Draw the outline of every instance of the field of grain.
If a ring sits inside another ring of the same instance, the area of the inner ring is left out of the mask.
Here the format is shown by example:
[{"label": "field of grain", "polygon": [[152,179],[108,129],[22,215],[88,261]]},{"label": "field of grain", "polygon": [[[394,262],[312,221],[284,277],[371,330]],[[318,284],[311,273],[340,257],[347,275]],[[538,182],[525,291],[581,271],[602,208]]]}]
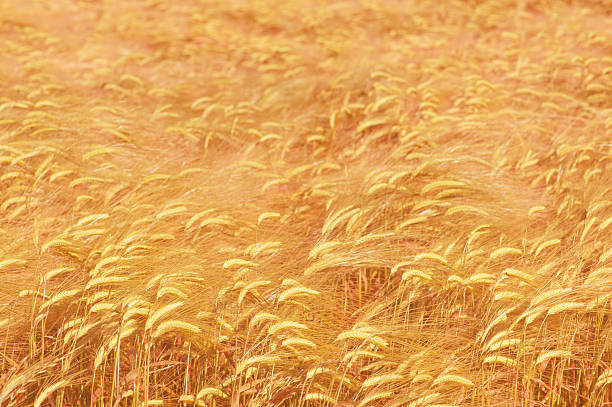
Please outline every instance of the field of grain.
[{"label": "field of grain", "polygon": [[400,0],[0,0],[0,407],[45,406],[260,406],[416,407],[423,406],[612,406],[612,1]]}]

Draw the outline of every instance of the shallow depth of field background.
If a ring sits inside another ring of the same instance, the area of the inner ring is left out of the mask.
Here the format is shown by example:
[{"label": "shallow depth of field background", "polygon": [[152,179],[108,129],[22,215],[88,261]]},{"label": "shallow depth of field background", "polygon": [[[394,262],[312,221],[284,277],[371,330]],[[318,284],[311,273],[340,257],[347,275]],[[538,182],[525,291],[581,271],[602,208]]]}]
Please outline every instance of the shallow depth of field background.
[{"label": "shallow depth of field background", "polygon": [[612,406],[612,5],[611,1],[416,1],[61,0],[0,0],[0,406],[377,406]]}]

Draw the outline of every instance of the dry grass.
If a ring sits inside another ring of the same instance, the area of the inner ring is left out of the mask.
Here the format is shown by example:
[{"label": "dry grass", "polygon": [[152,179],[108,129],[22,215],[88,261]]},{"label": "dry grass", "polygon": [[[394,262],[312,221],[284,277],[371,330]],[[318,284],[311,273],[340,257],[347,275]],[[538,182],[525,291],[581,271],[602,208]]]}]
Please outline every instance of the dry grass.
[{"label": "dry grass", "polygon": [[177,406],[612,406],[612,18],[611,1],[385,1],[49,0],[0,1],[0,406]]}]

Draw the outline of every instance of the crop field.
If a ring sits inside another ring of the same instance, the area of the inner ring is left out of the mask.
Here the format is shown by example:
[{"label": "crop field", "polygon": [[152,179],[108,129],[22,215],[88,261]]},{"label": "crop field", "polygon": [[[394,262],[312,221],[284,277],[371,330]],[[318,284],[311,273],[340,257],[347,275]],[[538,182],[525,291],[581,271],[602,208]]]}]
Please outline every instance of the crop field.
[{"label": "crop field", "polygon": [[88,406],[271,407],[612,406],[612,2],[579,0],[0,0],[0,407]]}]

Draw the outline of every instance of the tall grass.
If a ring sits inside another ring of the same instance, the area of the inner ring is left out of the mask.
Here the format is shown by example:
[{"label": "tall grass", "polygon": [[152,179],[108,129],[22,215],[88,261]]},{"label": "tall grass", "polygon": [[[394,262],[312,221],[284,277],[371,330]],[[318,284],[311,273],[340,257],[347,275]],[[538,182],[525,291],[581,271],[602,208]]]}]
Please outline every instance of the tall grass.
[{"label": "tall grass", "polygon": [[0,386],[0,406],[432,406],[602,406],[612,404],[611,294],[612,286],[612,6],[609,1],[287,1],[97,1],[39,0],[0,3]]}]

